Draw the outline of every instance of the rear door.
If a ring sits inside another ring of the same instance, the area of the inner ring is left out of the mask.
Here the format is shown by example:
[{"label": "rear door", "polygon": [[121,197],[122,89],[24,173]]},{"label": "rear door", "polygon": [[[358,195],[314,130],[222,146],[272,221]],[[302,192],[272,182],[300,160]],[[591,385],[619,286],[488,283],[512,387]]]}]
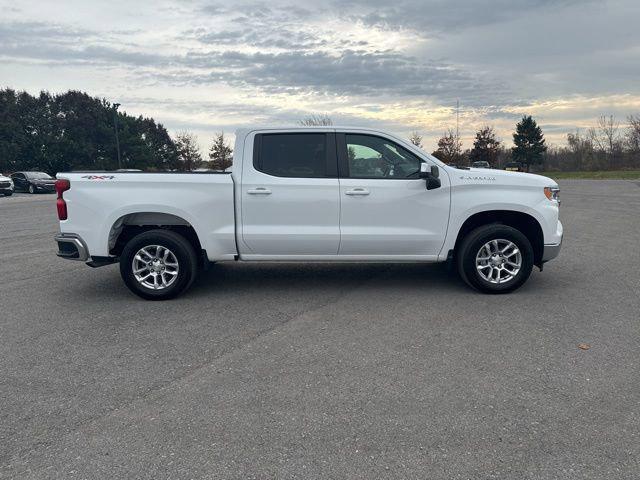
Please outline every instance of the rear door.
[{"label": "rear door", "polygon": [[318,257],[337,254],[340,242],[339,215],[340,208],[335,135],[332,131],[311,130],[296,132],[270,132],[251,134],[247,137],[246,151],[242,169],[241,194],[242,240],[248,251],[244,256],[248,258]]},{"label": "rear door", "polygon": [[398,259],[416,257],[435,260],[443,246],[447,230],[450,204],[450,190],[446,174],[441,175],[442,187],[427,191],[425,179],[419,178],[420,166],[425,160],[386,136],[360,133],[336,133],[339,159],[341,211],[340,219],[341,243],[339,252],[341,256],[373,256],[383,259]]}]

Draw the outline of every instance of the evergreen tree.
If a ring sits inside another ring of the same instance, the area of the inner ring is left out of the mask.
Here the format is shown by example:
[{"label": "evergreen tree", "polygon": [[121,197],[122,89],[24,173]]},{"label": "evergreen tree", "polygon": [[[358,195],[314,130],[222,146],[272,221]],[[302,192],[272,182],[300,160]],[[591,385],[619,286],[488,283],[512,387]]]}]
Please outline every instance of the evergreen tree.
[{"label": "evergreen tree", "polygon": [[484,126],[477,133],[473,144],[473,148],[470,153],[470,159],[472,162],[479,161],[486,161],[492,166],[496,165],[500,147],[500,142],[496,138],[493,128],[489,126]]},{"label": "evergreen tree", "polygon": [[177,168],[178,171],[192,171],[200,167],[203,161],[199,150],[197,138],[196,136],[185,131],[184,131],[177,134],[175,141],[178,159]]},{"label": "evergreen tree", "polygon": [[535,121],[531,116],[524,116],[520,122],[516,126],[516,131],[513,136],[515,146],[512,149],[512,158],[516,161],[520,162],[526,165],[527,172],[531,165],[542,164],[544,155],[547,149],[542,131]]},{"label": "evergreen tree", "polygon": [[227,145],[224,135],[224,131],[219,134],[216,134],[209,152],[210,166],[213,170],[219,170],[224,171],[232,165],[232,157],[233,151],[231,147]]}]

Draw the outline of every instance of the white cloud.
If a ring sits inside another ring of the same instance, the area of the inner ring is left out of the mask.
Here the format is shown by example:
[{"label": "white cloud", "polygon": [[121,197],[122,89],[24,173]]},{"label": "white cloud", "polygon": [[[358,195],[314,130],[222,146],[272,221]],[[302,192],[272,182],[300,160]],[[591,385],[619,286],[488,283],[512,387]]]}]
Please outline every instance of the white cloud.
[{"label": "white cloud", "polygon": [[510,131],[521,114],[534,113],[552,142],[559,142],[567,132],[590,125],[599,114],[627,115],[640,112],[640,37],[636,34],[640,5],[632,0],[601,2],[562,0],[470,0],[463,2],[439,0],[399,0],[393,4],[380,0],[335,0],[324,4],[307,0],[260,2],[161,1],[157,2],[94,1],[32,2],[12,8],[12,2],[0,0],[3,16],[0,22],[0,85],[29,91],[78,89],[122,103],[129,113],[151,115],[174,131],[186,128],[199,132],[203,146],[212,132],[253,123],[291,123],[311,112],[328,112],[339,123],[379,125],[404,135],[415,129],[426,132],[430,148],[447,126],[453,126],[455,99],[462,103],[461,129],[468,145],[474,129],[484,124],[493,124],[504,141],[510,142]]}]

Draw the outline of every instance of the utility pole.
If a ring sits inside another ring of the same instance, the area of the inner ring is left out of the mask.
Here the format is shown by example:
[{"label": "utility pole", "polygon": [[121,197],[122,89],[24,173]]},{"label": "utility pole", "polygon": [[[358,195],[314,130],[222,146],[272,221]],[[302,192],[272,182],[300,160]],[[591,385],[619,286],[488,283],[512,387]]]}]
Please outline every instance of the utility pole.
[{"label": "utility pole", "polygon": [[456,138],[459,138],[459,98],[456,103]]},{"label": "utility pole", "polygon": [[455,142],[456,148],[456,152],[458,156],[459,157],[461,153],[460,150],[459,129],[459,99],[457,99],[456,104],[456,144]]},{"label": "utility pole", "polygon": [[119,103],[115,103],[113,104],[114,110],[114,123],[115,135],[117,151],[118,169],[122,169],[121,160],[120,147],[119,142],[118,125],[117,121],[118,115],[117,111],[120,105]]}]

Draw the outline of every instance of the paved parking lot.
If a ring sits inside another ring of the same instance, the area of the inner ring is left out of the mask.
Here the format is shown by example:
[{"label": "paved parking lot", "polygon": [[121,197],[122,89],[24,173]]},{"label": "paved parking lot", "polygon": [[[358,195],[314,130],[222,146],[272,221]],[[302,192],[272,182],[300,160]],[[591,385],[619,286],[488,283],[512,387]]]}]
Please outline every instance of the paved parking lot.
[{"label": "paved parking lot", "polygon": [[640,183],[620,181],[564,181],[562,213],[566,238],[561,256],[514,294],[496,297],[473,293],[441,265],[214,265],[187,295],[171,302],[149,303],[132,296],[121,282],[116,265],[97,269],[55,258],[52,237],[57,227],[53,195],[0,197],[0,478],[383,478],[476,479],[636,478],[640,469]]}]

